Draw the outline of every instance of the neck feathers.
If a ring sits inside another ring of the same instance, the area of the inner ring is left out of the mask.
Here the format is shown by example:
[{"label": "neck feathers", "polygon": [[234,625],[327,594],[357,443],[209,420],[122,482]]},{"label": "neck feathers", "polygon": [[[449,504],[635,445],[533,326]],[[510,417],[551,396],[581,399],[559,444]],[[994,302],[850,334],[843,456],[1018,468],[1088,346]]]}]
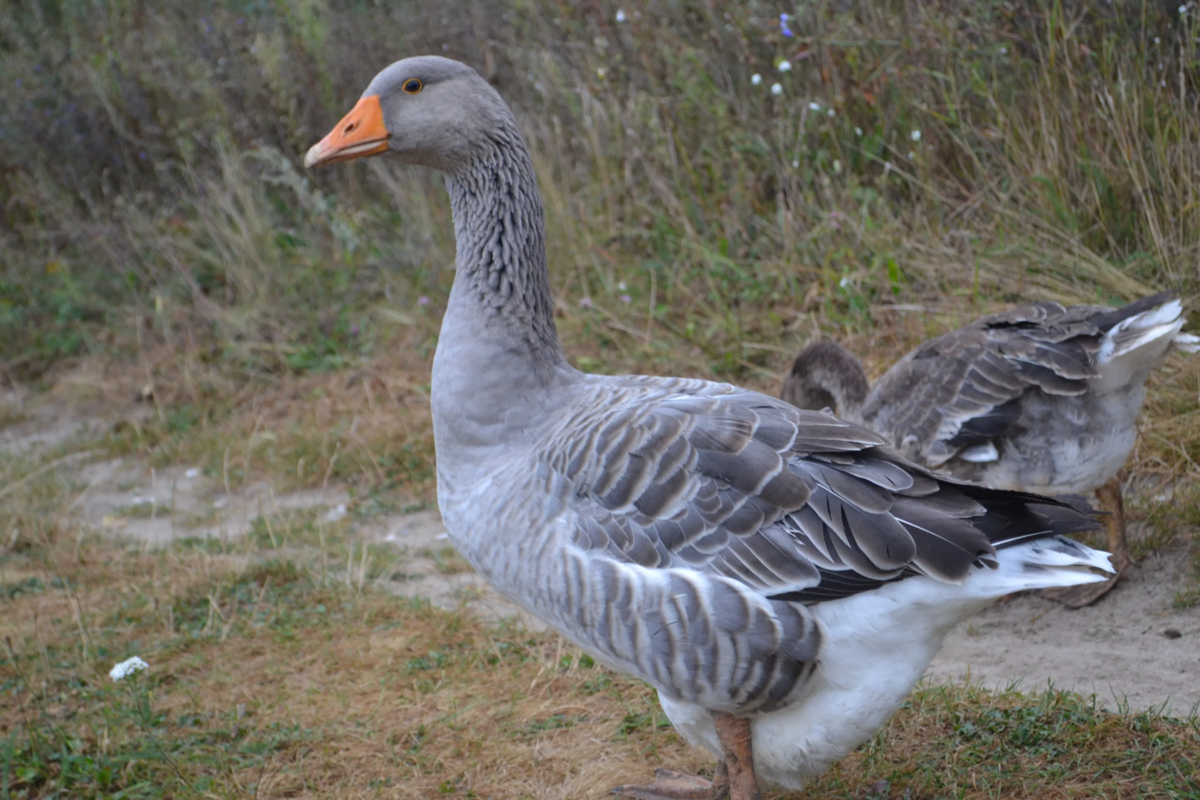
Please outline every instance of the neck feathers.
[{"label": "neck feathers", "polygon": [[445,470],[458,463],[473,464],[476,450],[528,435],[547,417],[546,408],[555,401],[554,388],[573,373],[563,356],[554,324],[544,244],[543,213],[530,157],[513,124],[492,135],[487,146],[475,152],[475,157],[450,173],[447,183],[452,203],[457,247],[455,280],[437,344],[432,377],[432,406],[439,461],[439,492]]},{"label": "neck feathers", "polygon": [[835,342],[824,341],[810,345],[798,354],[781,392],[782,399],[802,409],[819,410],[830,407],[840,416],[852,420],[856,419],[869,391],[869,385],[862,364],[856,356]]},{"label": "neck feathers", "polygon": [[562,361],[561,350],[553,320],[553,302],[549,288],[544,239],[544,214],[530,157],[514,122],[496,131],[488,145],[467,164],[452,173],[448,182],[457,240],[456,275],[452,301],[468,307],[486,327],[527,347],[531,358]]}]

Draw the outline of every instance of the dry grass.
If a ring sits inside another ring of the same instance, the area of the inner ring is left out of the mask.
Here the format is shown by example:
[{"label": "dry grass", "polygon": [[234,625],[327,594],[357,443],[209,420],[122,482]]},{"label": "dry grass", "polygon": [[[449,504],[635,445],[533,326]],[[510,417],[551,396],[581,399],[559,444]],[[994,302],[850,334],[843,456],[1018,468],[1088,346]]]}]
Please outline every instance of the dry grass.
[{"label": "dry grass", "polygon": [[[0,675],[10,699],[0,714],[6,749],[6,797],[98,797],[122,789],[133,797],[463,797],[601,798],[614,783],[646,777],[659,765],[703,771],[713,766],[707,755],[687,748],[667,726],[649,687],[595,666],[553,635],[486,625],[461,613],[437,611],[418,601],[399,601],[382,590],[348,591],[338,581],[321,582],[302,563],[265,552],[234,557],[182,551],[150,552],[89,538],[75,556],[47,564],[42,588],[22,591],[5,602],[7,654]],[[1148,714],[1108,714],[1069,694],[1032,698],[957,688],[923,688],[879,736],[811,789],[788,797],[942,797],[987,798],[1182,797],[1200,788],[1195,756],[1200,746],[1200,728]],[[136,652],[152,665],[133,685],[110,682],[105,671],[115,661]]]}]

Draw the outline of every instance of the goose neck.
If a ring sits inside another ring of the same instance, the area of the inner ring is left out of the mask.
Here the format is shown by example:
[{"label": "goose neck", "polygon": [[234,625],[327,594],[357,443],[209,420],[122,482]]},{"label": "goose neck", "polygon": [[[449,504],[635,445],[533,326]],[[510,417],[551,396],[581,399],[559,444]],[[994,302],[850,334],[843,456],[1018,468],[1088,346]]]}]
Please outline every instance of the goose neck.
[{"label": "goose neck", "polygon": [[544,216],[531,159],[514,125],[511,130],[501,130],[483,152],[447,177],[456,237],[456,273],[435,356],[432,393],[436,435],[441,439],[460,438],[481,443],[505,436],[523,424],[515,404],[531,409],[543,407],[554,386],[573,370],[567,365],[555,328],[544,245]]}]

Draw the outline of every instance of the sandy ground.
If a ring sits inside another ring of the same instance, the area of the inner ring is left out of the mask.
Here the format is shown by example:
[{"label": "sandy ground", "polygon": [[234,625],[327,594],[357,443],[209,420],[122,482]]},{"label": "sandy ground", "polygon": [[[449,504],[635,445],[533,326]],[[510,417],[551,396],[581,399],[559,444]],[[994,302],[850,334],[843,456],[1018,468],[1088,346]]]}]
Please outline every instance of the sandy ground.
[{"label": "sandy ground", "polygon": [[[1138,563],[1105,597],[1085,609],[1071,610],[1031,592],[993,606],[951,632],[931,667],[931,676],[934,680],[971,678],[993,688],[1016,683],[1025,691],[1043,690],[1048,684],[1086,694],[1095,693],[1102,704],[1113,709],[1123,700],[1134,710],[1164,705],[1176,714],[1185,714],[1200,703],[1200,610],[1174,611],[1171,603],[1183,580],[1187,560],[1182,552],[1160,552]],[[1163,633],[1172,630],[1182,635],[1171,639]]]},{"label": "sandy ground", "polygon": [[[1162,552],[1139,563],[1115,589],[1094,605],[1074,612],[1032,593],[999,603],[951,632],[929,672],[934,681],[969,679],[995,688],[1017,683],[1025,691],[1042,690],[1049,684],[1091,695],[1110,708],[1124,702],[1134,709],[1162,706],[1180,715],[1200,705],[1200,609],[1173,611],[1171,601],[1184,580],[1187,560],[1182,552]],[[186,465],[155,472],[133,459],[95,460],[78,459],[60,468],[73,471],[81,492],[72,511],[94,529],[160,546],[182,536],[241,537],[255,517],[290,509],[315,508],[332,520],[344,515],[348,496],[342,488],[279,494],[263,483],[232,494]],[[426,597],[442,608],[465,605],[490,620],[518,615],[525,626],[541,627],[498,596],[474,572],[449,570],[434,555],[450,546],[436,510],[402,516],[378,517],[357,525],[356,533],[365,541],[387,543],[397,548],[398,569],[381,585],[395,594]],[[0,453],[31,453],[98,426],[96,420],[75,418],[56,409],[41,409],[18,424],[0,430]],[[153,503],[153,513],[124,516],[131,507]]]}]

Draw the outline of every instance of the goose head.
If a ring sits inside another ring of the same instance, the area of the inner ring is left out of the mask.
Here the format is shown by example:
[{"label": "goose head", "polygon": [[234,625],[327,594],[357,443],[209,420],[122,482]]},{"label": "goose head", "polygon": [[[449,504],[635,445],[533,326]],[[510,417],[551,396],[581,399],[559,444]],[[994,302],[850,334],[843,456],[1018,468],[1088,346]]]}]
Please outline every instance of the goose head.
[{"label": "goose head", "polygon": [[869,384],[861,361],[847,349],[833,341],[821,341],[808,346],[797,355],[782,387],[780,398],[802,409],[817,410],[831,408],[841,416],[853,418],[861,407],[869,391]]},{"label": "goose head", "polygon": [[514,124],[511,113],[497,92],[472,68],[457,61],[435,56],[420,56],[395,62],[376,75],[352,110],[322,139],[307,152],[304,166],[311,168],[319,165],[388,153],[407,164],[430,167],[445,172],[453,172],[468,161],[501,131],[511,130]]}]

